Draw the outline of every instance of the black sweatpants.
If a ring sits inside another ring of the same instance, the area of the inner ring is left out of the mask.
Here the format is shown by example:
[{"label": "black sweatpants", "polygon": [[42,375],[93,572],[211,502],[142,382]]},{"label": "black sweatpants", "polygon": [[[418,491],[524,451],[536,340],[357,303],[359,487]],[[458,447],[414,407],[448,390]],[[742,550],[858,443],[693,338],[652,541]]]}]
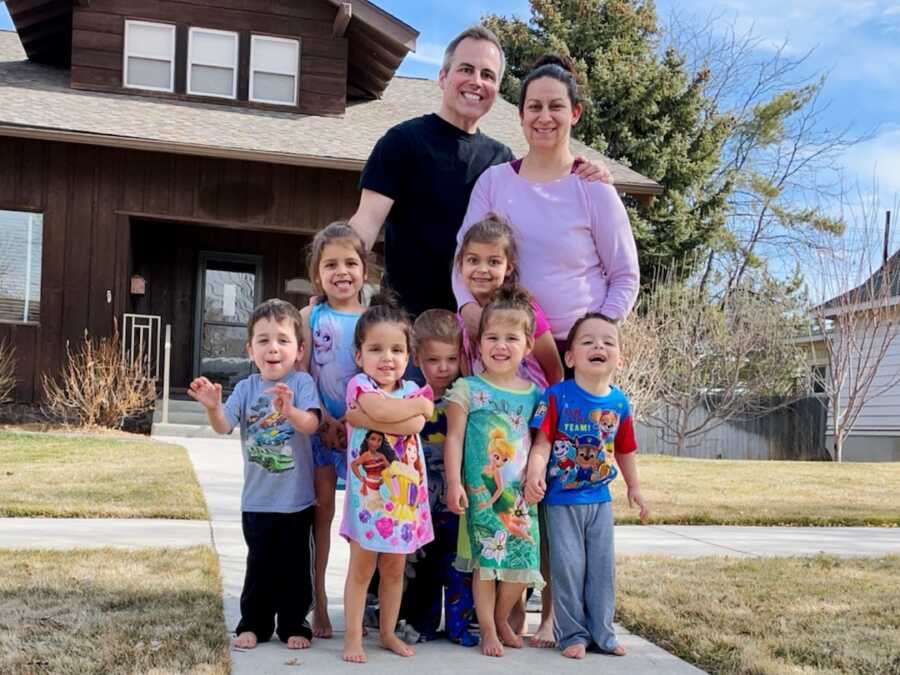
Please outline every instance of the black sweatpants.
[{"label": "black sweatpants", "polygon": [[248,551],[245,579],[240,601],[241,619],[236,629],[237,634],[251,630],[260,642],[269,641],[274,630],[283,642],[292,636],[301,636],[312,639],[312,631],[306,620],[313,598],[312,555],[312,529],[315,509],[311,507],[295,513],[242,512],[242,528]]}]

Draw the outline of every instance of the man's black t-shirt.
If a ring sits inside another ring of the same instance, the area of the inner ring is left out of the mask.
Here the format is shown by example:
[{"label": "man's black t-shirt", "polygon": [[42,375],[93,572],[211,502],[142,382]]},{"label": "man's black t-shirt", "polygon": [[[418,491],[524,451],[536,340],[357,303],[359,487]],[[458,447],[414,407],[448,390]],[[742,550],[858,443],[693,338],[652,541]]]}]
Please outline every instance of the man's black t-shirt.
[{"label": "man's black t-shirt", "polygon": [[402,305],[414,315],[430,308],[456,309],[450,278],[457,233],[462,224],[474,184],[483,171],[491,166],[513,160],[510,148],[481,133],[469,134],[434,114],[408,120],[390,129],[376,144],[361,175],[360,188],[374,191],[395,200],[385,224],[385,283],[400,295]]}]

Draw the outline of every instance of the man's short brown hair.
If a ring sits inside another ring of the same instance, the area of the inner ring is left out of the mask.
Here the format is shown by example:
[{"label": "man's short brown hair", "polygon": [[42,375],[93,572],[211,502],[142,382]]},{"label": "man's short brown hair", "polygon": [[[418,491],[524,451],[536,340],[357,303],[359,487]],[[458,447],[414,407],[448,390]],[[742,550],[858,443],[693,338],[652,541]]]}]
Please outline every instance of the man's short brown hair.
[{"label": "man's short brown hair", "polygon": [[480,25],[474,25],[464,30],[449,42],[445,50],[441,68],[441,72],[448,72],[457,47],[464,39],[468,39],[486,41],[497,47],[500,57],[500,67],[497,76],[497,82],[498,86],[502,81],[506,65],[506,59],[504,51],[499,39],[491,30],[484,26]]}]

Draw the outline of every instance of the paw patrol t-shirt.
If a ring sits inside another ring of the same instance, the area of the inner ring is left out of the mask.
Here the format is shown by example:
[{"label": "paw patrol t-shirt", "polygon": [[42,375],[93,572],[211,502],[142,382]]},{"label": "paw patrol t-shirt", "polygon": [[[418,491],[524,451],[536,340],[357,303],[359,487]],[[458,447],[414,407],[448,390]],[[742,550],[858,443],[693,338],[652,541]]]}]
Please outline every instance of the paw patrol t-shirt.
[{"label": "paw patrol t-shirt", "polygon": [[572,379],[547,388],[532,418],[531,427],[543,431],[551,443],[551,452],[547,473],[547,490],[543,503],[555,505],[588,504],[611,501],[608,485],[619,473],[614,461],[615,453],[628,453],[637,450],[629,401],[621,390],[613,386],[608,395],[600,397],[592,395],[584,390]]}]

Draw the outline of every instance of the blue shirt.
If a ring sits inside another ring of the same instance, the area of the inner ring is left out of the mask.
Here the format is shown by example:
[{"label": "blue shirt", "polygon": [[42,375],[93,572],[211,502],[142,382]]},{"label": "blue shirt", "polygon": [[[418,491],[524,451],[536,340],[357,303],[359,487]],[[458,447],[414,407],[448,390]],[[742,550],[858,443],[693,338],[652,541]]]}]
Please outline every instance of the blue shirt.
[{"label": "blue shirt", "polygon": [[[266,392],[277,383],[262,379],[259,374],[253,374],[238,383],[224,405],[225,416],[232,427],[239,424],[244,462],[244,482],[241,500],[241,511],[288,513],[300,511],[314,504],[315,498],[313,479],[314,469],[309,436],[296,431],[284,416],[272,407],[272,394]],[[293,371],[280,380],[294,391],[293,406],[303,410],[319,410],[320,405],[314,382],[308,373]]]},{"label": "blue shirt", "polygon": [[567,380],[547,388],[532,418],[531,426],[542,431],[550,441],[552,449],[547,472],[547,490],[543,501],[548,504],[561,505],[600,503],[612,500],[607,486],[619,473],[613,461],[615,453],[625,454],[636,450],[630,404],[624,393],[613,385],[606,396],[595,396],[584,390],[573,380]]}]

